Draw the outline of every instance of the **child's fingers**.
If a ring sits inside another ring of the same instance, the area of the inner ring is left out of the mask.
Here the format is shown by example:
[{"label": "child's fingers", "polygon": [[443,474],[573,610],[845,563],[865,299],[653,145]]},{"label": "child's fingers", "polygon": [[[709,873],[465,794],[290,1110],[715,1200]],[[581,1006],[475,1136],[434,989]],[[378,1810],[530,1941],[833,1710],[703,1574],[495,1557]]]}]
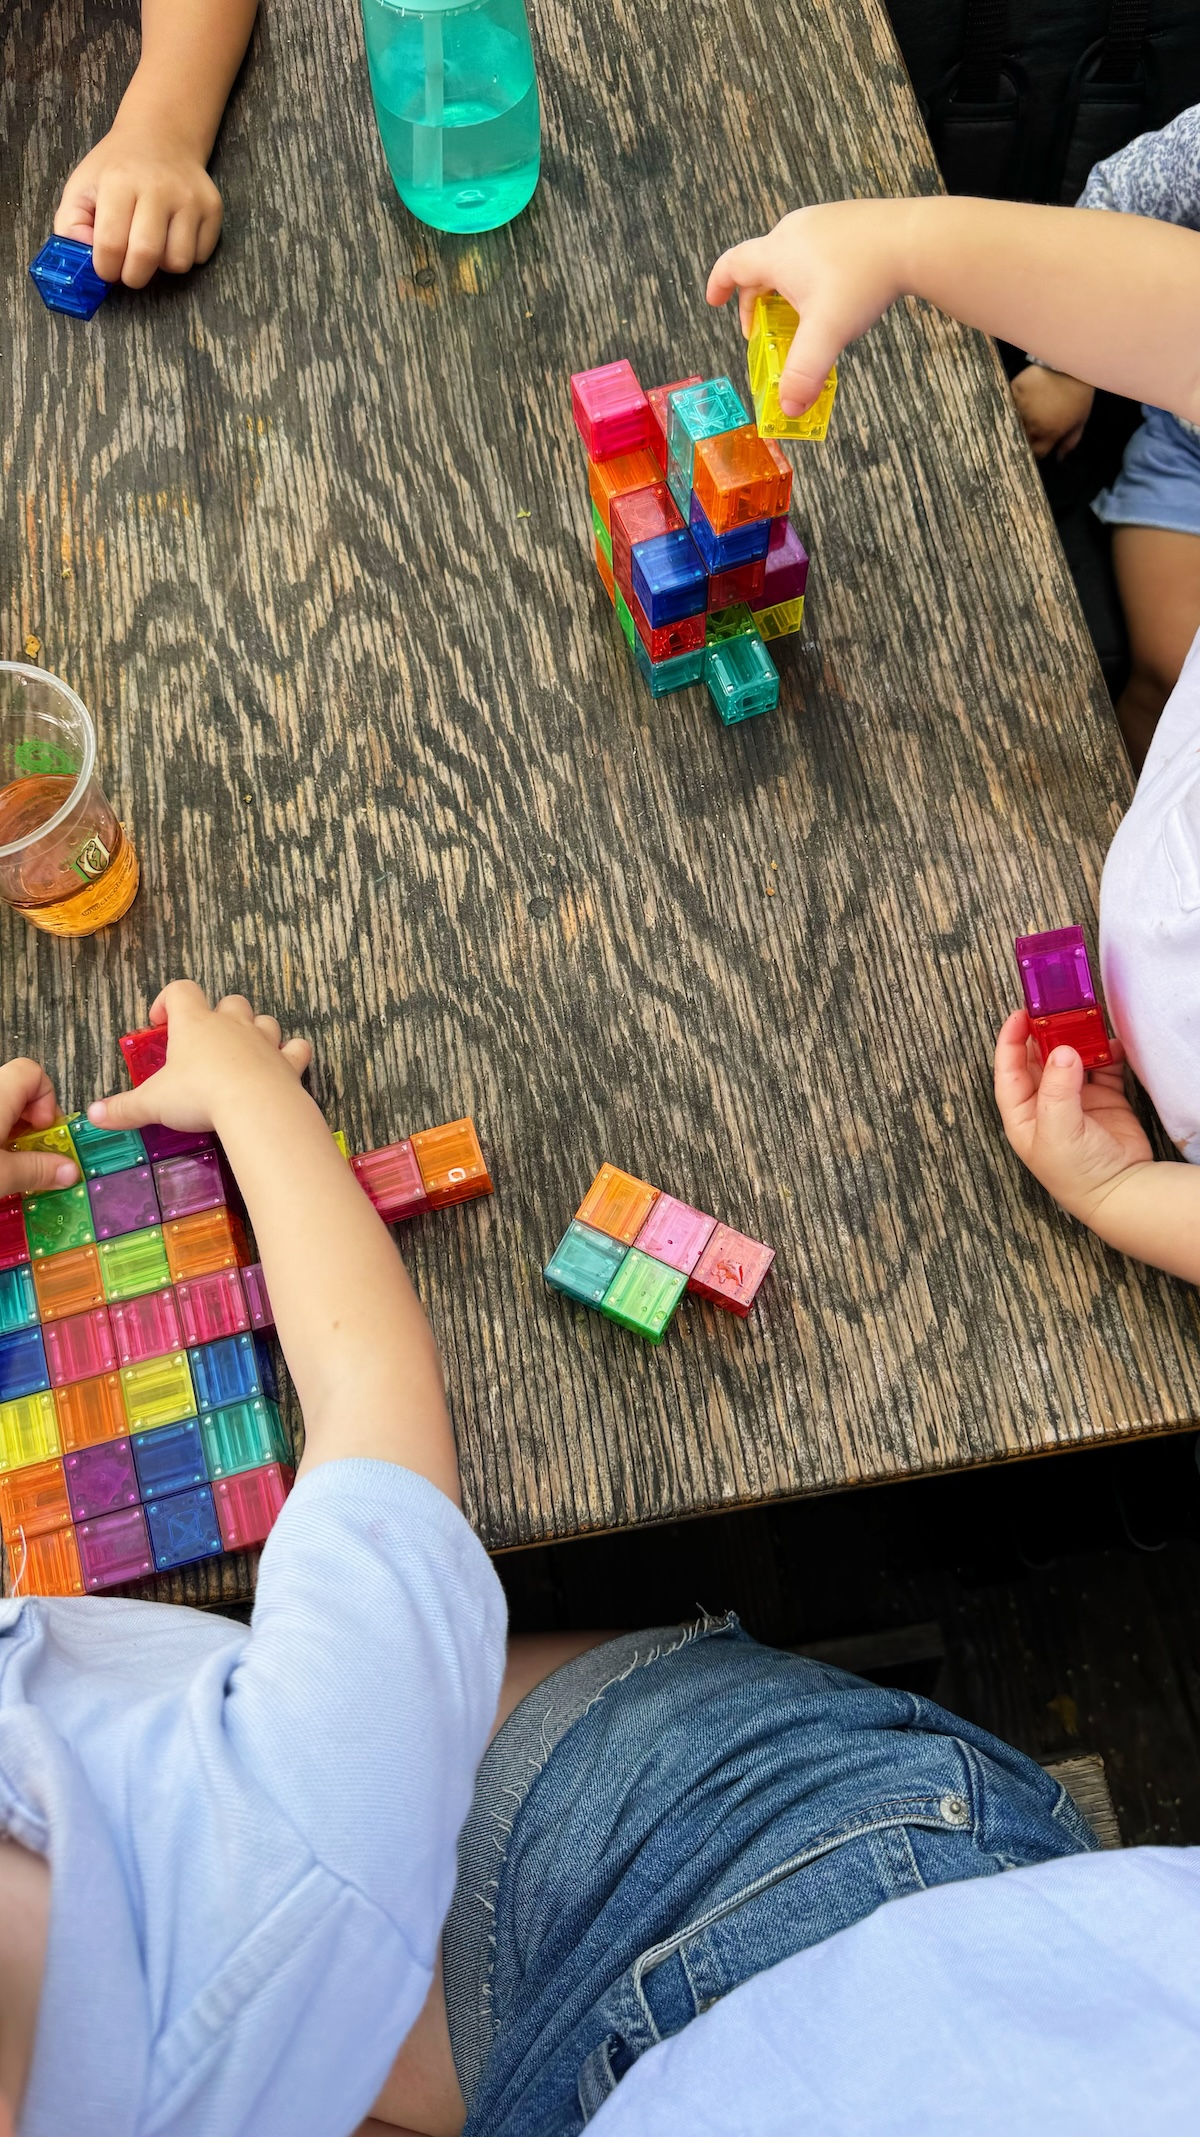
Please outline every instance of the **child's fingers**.
[{"label": "child's fingers", "polygon": [[1054,1049],[1044,1066],[1037,1097],[1037,1123],[1039,1138],[1059,1143],[1077,1140],[1086,1132],[1082,1103],[1084,1071],[1080,1055],[1072,1047],[1062,1046]]},{"label": "child's fingers", "polygon": [[0,1065],[0,1140],[5,1140],[16,1131],[16,1123],[25,1122],[31,1128],[47,1128],[56,1117],[57,1107],[53,1086],[41,1065],[26,1057],[19,1057]]},{"label": "child's fingers", "polygon": [[95,215],[95,188],[91,185],[76,188],[70,180],[57,207],[53,225],[55,235],[91,245],[93,239]]},{"label": "child's fingers", "polygon": [[197,257],[200,216],[197,207],[190,206],[177,210],[170,218],[163,250],[162,265],[170,273],[185,273],[195,264]]},{"label": "child's fingers", "polygon": [[831,314],[826,314],[818,304],[810,304],[803,314],[789,349],[779,387],[780,407],[787,416],[802,415],[817,399],[844,345],[845,336]]},{"label": "child's fingers", "polygon": [[295,1071],[298,1076],[303,1076],[313,1059],[313,1049],[310,1042],[302,1038],[291,1038],[280,1049],[282,1057]]},{"label": "child's fingers", "polygon": [[212,207],[202,214],[198,229],[195,250],[195,261],[201,265],[210,258],[217,245],[223,225],[223,205],[218,194]]},{"label": "child's fingers", "polygon": [[155,1027],[198,1013],[208,1014],[209,1006],[206,995],[197,983],[189,979],[181,979],[168,983],[157,995],[149,1010],[149,1024]]},{"label": "child's fingers", "polygon": [[134,1128],[159,1124],[162,1118],[161,1099],[158,1094],[165,1071],[159,1071],[131,1091],[118,1093],[94,1103],[88,1107],[88,1117],[93,1125],[107,1129]]},{"label": "child's fingers", "polygon": [[79,1170],[75,1163],[54,1152],[2,1152],[0,1156],[0,1195],[31,1194],[74,1185],[79,1177]]},{"label": "child's fingers", "polygon": [[132,180],[114,175],[102,179],[97,190],[92,238],[93,263],[96,272],[104,281],[115,282],[121,279],[136,200],[136,192]]},{"label": "child's fingers", "polygon": [[127,287],[137,289],[144,287],[163,262],[170,217],[161,193],[153,190],[139,196],[132,215],[121,278]]},{"label": "child's fingers", "polygon": [[1023,1009],[1010,1014],[998,1035],[994,1060],[994,1089],[997,1104],[1006,1126],[1035,1097],[1036,1085],[1030,1066],[1028,1050],[1028,1017]]},{"label": "child's fingers", "polygon": [[255,1022],[255,1014],[249,999],[243,995],[235,994],[222,997],[216,1005],[217,1013],[235,1018],[240,1021],[250,1023]]},{"label": "child's fingers", "polygon": [[741,243],[724,252],[711,269],[706,289],[706,300],[710,305],[723,306],[736,290],[747,288],[769,289],[773,287],[767,255],[767,239],[760,238]]}]

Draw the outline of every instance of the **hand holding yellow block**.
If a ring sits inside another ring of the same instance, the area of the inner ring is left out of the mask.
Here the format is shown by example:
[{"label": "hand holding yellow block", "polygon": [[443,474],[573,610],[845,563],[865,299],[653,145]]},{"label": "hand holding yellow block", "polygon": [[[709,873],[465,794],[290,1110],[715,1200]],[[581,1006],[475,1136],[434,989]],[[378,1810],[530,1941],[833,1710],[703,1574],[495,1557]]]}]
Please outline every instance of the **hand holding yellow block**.
[{"label": "hand holding yellow block", "polygon": [[776,292],[757,297],[748,349],[748,370],[759,435],[765,438],[790,438],[821,441],[826,437],[837,387],[836,366],[832,369],[816,402],[800,417],[785,416],[779,402],[779,386],[790,345],[800,321],[794,308]]}]

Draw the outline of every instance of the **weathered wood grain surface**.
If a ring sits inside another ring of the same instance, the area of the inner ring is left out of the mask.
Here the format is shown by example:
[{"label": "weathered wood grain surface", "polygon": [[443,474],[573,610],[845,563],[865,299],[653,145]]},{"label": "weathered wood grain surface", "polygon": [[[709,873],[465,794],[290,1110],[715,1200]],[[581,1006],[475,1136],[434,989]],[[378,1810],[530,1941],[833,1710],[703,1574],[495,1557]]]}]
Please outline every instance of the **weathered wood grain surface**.
[{"label": "weathered wood grain surface", "polygon": [[[227,235],[207,270],[109,301],[90,328],[45,314],[23,278],[68,169],[106,125],[135,52],[134,1],[16,0],[3,17],[0,646],[18,657],[28,636],[96,711],[104,777],[141,849],[145,889],[116,932],[72,947],[0,920],[2,1042],[41,1053],[73,1102],[117,1081],[117,1040],[169,974],[246,991],[317,1040],[317,1095],[360,1147],[469,1109],[493,1155],[496,1198],[407,1227],[402,1244],[445,1351],[469,1512],[493,1548],[1195,1423],[1200,1413],[1197,1306],[1189,1290],[1113,1257],[1054,1211],[1003,1146],[990,1096],[991,1035],[1014,998],[1013,933],[1094,916],[1100,865],[1130,784],[1071,586],[988,346],[916,305],[898,310],[847,357],[829,445],[796,450],[796,514],[816,557],[807,621],[775,715],[724,732],[701,692],[651,703],[596,584],[567,372],[627,352],[645,380],[742,367],[735,319],[705,310],[702,281],[716,250],[803,200],[937,186],[911,95],[877,0],[538,0],[533,19],[544,100],[545,174],[531,210],[498,235],[451,241],[420,229],[396,199],[376,142],[355,0],[269,0],[217,151]],[[539,1268],[601,1159],[625,1165],[776,1245],[776,1272],[748,1324],[689,1301],[660,1351],[545,1292]]]}]

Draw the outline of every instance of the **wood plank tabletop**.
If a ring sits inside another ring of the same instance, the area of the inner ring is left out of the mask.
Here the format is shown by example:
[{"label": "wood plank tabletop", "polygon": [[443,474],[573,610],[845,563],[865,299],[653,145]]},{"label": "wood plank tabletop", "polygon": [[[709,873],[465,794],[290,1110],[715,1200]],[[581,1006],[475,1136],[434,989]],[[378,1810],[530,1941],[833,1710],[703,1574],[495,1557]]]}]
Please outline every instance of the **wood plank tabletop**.
[{"label": "wood plank tabletop", "polygon": [[[878,0],[538,0],[533,23],[544,105],[544,176],[529,211],[491,237],[443,239],[415,224],[395,197],[374,132],[355,0],[270,0],[218,145],[227,233],[206,270],[110,298],[90,327],[46,314],[23,278],[69,168],[106,126],[135,53],[136,7],[24,0],[3,25],[0,652],[35,657],[76,686],[99,720],[101,773],[141,851],[144,889],[117,930],[72,946],[0,919],[0,1036],[45,1058],[71,1104],[118,1081],[117,1032],[141,1021],[158,982],[186,971],[214,990],[242,988],[317,1042],[316,1095],[358,1148],[470,1111],[492,1158],[496,1197],[408,1225],[402,1245],[445,1353],[469,1514],[493,1548],[1196,1424],[1200,1414],[1200,1329],[1193,1292],[1114,1256],[1056,1212],[1003,1145],[989,1090],[992,1034],[1016,998],[1013,934],[1095,917],[1100,865],[1131,784],[1072,588],[990,347],[915,303],[899,308],[846,358],[829,443],[795,449],[795,516],[815,557],[804,637],[787,655],[778,712],[725,731],[701,690],[651,702],[594,577],[582,455],[568,415],[567,373],[627,353],[644,381],[744,369],[736,319],[703,306],[705,271],[719,248],[815,198],[937,189],[914,103]],[[657,1350],[545,1290],[540,1269],[601,1160],[610,1159],[776,1246],[776,1267],[747,1323],[690,1300]]]}]

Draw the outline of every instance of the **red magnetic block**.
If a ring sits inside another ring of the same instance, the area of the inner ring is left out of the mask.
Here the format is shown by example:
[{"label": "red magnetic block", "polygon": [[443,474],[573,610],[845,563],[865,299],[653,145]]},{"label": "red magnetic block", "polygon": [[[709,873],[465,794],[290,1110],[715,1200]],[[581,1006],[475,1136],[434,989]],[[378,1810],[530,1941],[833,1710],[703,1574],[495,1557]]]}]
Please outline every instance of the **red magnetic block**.
[{"label": "red magnetic block", "polygon": [[406,1139],[398,1143],[352,1157],[350,1163],[357,1179],[385,1223],[394,1223],[428,1210],[431,1205],[411,1141]]},{"label": "red magnetic block", "polygon": [[0,1199],[0,1272],[31,1260],[25,1229],[21,1196],[14,1196]]},{"label": "red magnetic block", "polygon": [[174,1289],[184,1341],[189,1346],[203,1345],[229,1335],[249,1331],[252,1322],[243,1284],[243,1272],[235,1268],[179,1282]]},{"label": "red magnetic block", "polygon": [[758,1290],[774,1259],[774,1250],[719,1223],[688,1281],[688,1290],[742,1317],[748,1315]]},{"label": "red magnetic block", "polygon": [[676,391],[703,383],[699,374],[662,386],[649,389],[647,395],[651,417],[651,427],[647,442],[665,473],[668,461],[667,426],[668,419],[667,404],[669,395]]},{"label": "red magnetic block", "polygon": [[129,1365],[179,1350],[182,1346],[182,1332],[173,1289],[169,1288],[111,1305],[108,1310],[120,1365]]},{"label": "red magnetic block", "polygon": [[1103,1010],[1098,1007],[1063,1012],[1050,1016],[1031,1019],[1031,1028],[1044,1064],[1056,1046],[1064,1045],[1074,1048],[1079,1054],[1086,1070],[1111,1064],[1112,1056]]},{"label": "red magnetic block", "polygon": [[101,1307],[87,1313],[44,1325],[42,1331],[51,1385],[58,1386],[104,1373],[116,1368],[118,1361],[107,1307]]},{"label": "red magnetic block", "polygon": [[709,576],[708,612],[715,613],[727,607],[743,603],[752,607],[760,603],[766,580],[767,560],[762,558]]},{"label": "red magnetic block", "polygon": [[256,1330],[274,1327],[274,1319],[261,1264],[256,1263],[242,1268],[240,1272],[250,1318],[250,1326]]},{"label": "red magnetic block", "polygon": [[661,1192],[634,1243],[639,1250],[686,1275],[691,1275],[717,1225],[716,1219]]},{"label": "red magnetic block", "polygon": [[293,1470],[277,1463],[259,1469],[218,1480],[212,1487],[223,1544],[229,1552],[264,1541],[274,1523],[293,1484]]},{"label": "red magnetic block", "polygon": [[158,1072],[166,1063],[168,1038],[166,1024],[160,1027],[153,1027],[120,1036],[119,1044],[132,1084],[136,1087]]},{"label": "red magnetic block", "polygon": [[654,629],[650,626],[643,607],[631,587],[626,599],[636,628],[652,662],[660,662],[697,649],[705,644],[707,616],[703,612]]},{"label": "red magnetic block", "polygon": [[666,483],[659,482],[615,499],[611,508],[612,566],[613,576],[628,604],[631,593],[631,551],[634,544],[681,528],[683,522]]},{"label": "red magnetic block", "polygon": [[624,359],[571,376],[570,385],[573,417],[590,459],[595,462],[634,452],[649,442],[652,428],[648,400],[629,362]]}]

